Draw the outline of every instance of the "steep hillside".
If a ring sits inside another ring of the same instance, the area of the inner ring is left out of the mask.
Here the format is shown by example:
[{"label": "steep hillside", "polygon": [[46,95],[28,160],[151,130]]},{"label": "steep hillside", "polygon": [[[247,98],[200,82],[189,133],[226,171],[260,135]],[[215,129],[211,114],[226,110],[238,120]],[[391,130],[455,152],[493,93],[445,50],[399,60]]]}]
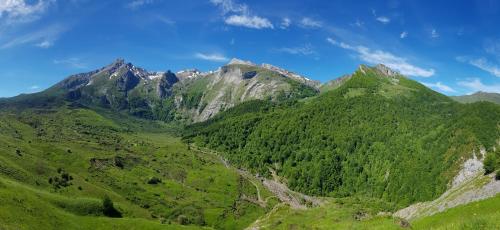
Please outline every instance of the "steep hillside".
[{"label": "steep hillside", "polygon": [[500,137],[500,107],[490,103],[480,103],[461,105],[438,93],[383,66],[373,67],[362,66],[350,77],[335,88],[305,103],[298,102],[287,106],[269,106],[264,103],[253,103],[252,108],[246,108],[247,104],[243,104],[209,121],[191,126],[191,132],[185,137],[188,141],[224,152],[229,161],[268,176],[270,168],[283,177],[292,189],[309,194],[338,197],[353,196],[363,196],[381,199],[398,207],[403,207],[417,201],[434,199],[445,191],[464,160],[472,157],[472,152],[482,146],[491,152]]},{"label": "steep hillside", "polygon": [[119,59],[113,63],[100,69],[70,76],[52,87],[42,92],[29,95],[22,95],[6,100],[0,101],[0,105],[17,107],[21,106],[25,108],[61,105],[67,102],[76,102],[91,107],[98,107],[120,111],[125,111],[138,117],[166,121],[181,121],[189,123],[199,121],[203,121],[222,111],[245,101],[257,99],[274,100],[272,101],[303,98],[317,94],[319,83],[280,68],[265,64],[261,66],[236,59],[214,71],[203,73],[196,70],[187,70],[181,71],[176,74],[169,71],[165,72],[151,72]]},{"label": "steep hillside", "polygon": [[[0,229],[38,229],[191,229],[203,227],[221,229],[243,229],[271,208],[256,202],[258,193],[271,204],[273,200],[264,187],[257,188],[253,181],[239,175],[236,170],[225,167],[216,156],[193,150],[168,133],[177,132],[177,127],[159,122],[140,120],[104,110],[98,113],[85,108],[64,106],[50,109],[27,109],[16,111],[3,108],[0,112],[0,215]],[[115,205],[111,209],[102,202],[108,196]]]},{"label": "steep hillside", "polygon": [[452,96],[451,98],[459,102],[464,103],[471,103],[481,101],[486,101],[498,104],[500,104],[500,94],[496,93],[492,93],[482,92],[480,91],[470,95],[456,96]]}]

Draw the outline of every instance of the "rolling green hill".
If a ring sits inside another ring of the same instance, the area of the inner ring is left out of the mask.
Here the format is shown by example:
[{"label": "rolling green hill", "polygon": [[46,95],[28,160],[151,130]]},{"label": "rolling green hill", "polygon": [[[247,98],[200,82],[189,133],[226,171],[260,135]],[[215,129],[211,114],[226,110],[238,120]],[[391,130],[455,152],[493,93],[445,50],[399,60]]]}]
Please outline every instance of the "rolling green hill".
[{"label": "rolling green hill", "polygon": [[488,101],[493,103],[500,104],[500,94],[496,93],[493,93],[481,92],[480,91],[470,95],[456,96],[452,96],[451,98],[459,102],[464,103],[470,103],[482,101]]}]

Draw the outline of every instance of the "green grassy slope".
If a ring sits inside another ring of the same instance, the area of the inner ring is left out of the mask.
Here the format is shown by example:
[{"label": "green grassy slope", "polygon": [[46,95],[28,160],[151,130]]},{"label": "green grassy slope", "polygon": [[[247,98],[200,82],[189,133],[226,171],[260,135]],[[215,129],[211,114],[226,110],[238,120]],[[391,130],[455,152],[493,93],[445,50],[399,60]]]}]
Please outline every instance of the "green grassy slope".
[{"label": "green grassy slope", "polygon": [[500,229],[500,195],[497,195],[496,197],[456,207],[434,215],[413,221],[412,226],[416,229]]},{"label": "green grassy slope", "polygon": [[482,230],[500,229],[500,194],[495,197],[456,207],[434,215],[415,220],[409,223],[400,219],[391,217],[389,213],[378,212],[384,208],[379,204],[368,199],[342,199],[332,200],[326,205],[306,210],[293,210],[286,206],[279,206],[267,215],[261,218],[254,226],[263,229],[385,229],[432,229],[463,230],[467,229]]},{"label": "green grassy slope", "polygon": [[[0,189],[2,204],[0,211],[0,228],[14,229],[53,228],[77,229],[106,228],[112,229],[121,228],[140,229],[177,228],[180,224],[221,229],[243,229],[268,210],[241,197],[256,197],[256,188],[252,183],[238,174],[235,170],[226,168],[216,156],[195,151],[167,132],[178,130],[170,125],[148,121],[143,121],[116,114],[100,114],[88,109],[63,106],[55,108],[15,111],[3,109],[0,115]],[[103,215],[102,200],[107,194],[125,218],[108,218]]]},{"label": "green grassy slope", "polygon": [[332,199],[325,205],[305,210],[294,210],[287,206],[281,205],[277,206],[272,212],[258,220],[252,227],[258,227],[262,229],[353,229],[401,229],[401,220],[390,217],[390,215],[379,212],[385,208],[385,204],[379,202],[368,198],[347,198],[345,199]]}]

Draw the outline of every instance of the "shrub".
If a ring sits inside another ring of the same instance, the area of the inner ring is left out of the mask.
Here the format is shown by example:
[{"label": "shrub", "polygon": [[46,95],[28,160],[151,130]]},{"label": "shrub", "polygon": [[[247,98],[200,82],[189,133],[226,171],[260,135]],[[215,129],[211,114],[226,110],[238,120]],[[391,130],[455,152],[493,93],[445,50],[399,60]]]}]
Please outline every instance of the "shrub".
[{"label": "shrub", "polygon": [[122,214],[115,208],[112,200],[106,195],[103,200],[102,202],[103,210],[103,214],[106,216],[116,218],[121,218],[122,216]]},{"label": "shrub", "polygon": [[495,162],[496,164],[495,155],[493,154],[488,154],[485,159],[484,162],[484,166],[485,174],[489,174],[493,172],[494,172],[495,168]]},{"label": "shrub", "polygon": [[160,179],[156,177],[151,177],[148,181],[147,183],[150,184],[156,184],[161,183],[161,179]]},{"label": "shrub", "polygon": [[496,180],[500,180],[500,171],[499,169],[496,173],[495,178]]}]

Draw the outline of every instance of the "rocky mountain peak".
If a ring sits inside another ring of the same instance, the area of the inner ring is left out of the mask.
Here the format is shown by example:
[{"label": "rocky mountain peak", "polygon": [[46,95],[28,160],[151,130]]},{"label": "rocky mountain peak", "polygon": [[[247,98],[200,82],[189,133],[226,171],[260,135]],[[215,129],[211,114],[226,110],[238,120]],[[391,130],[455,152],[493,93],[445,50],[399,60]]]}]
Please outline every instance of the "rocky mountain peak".
[{"label": "rocky mountain peak", "polygon": [[195,78],[199,76],[203,75],[203,73],[197,69],[195,68],[191,69],[187,69],[179,71],[175,74],[181,79],[188,79]]},{"label": "rocky mountain peak", "polygon": [[245,61],[240,59],[234,58],[233,57],[227,65],[239,64],[244,65],[256,66],[255,64],[249,61]]},{"label": "rocky mountain peak", "polygon": [[304,76],[298,74],[279,67],[269,64],[264,63],[260,66],[263,68],[280,73],[280,74],[285,76],[289,78],[300,82],[313,87],[317,88],[322,84],[318,81],[315,81],[308,78]]},{"label": "rocky mountain peak", "polygon": [[375,66],[375,70],[376,69],[380,72],[387,76],[391,76],[392,77],[398,75],[399,75],[399,73],[382,64],[379,64]]},{"label": "rocky mountain peak", "polygon": [[385,65],[383,64],[378,64],[372,67],[364,64],[361,64],[356,71],[357,72],[359,72],[365,74],[369,71],[375,71],[381,75],[384,76],[389,77],[393,77],[400,76],[400,75],[397,71],[393,70]]}]

